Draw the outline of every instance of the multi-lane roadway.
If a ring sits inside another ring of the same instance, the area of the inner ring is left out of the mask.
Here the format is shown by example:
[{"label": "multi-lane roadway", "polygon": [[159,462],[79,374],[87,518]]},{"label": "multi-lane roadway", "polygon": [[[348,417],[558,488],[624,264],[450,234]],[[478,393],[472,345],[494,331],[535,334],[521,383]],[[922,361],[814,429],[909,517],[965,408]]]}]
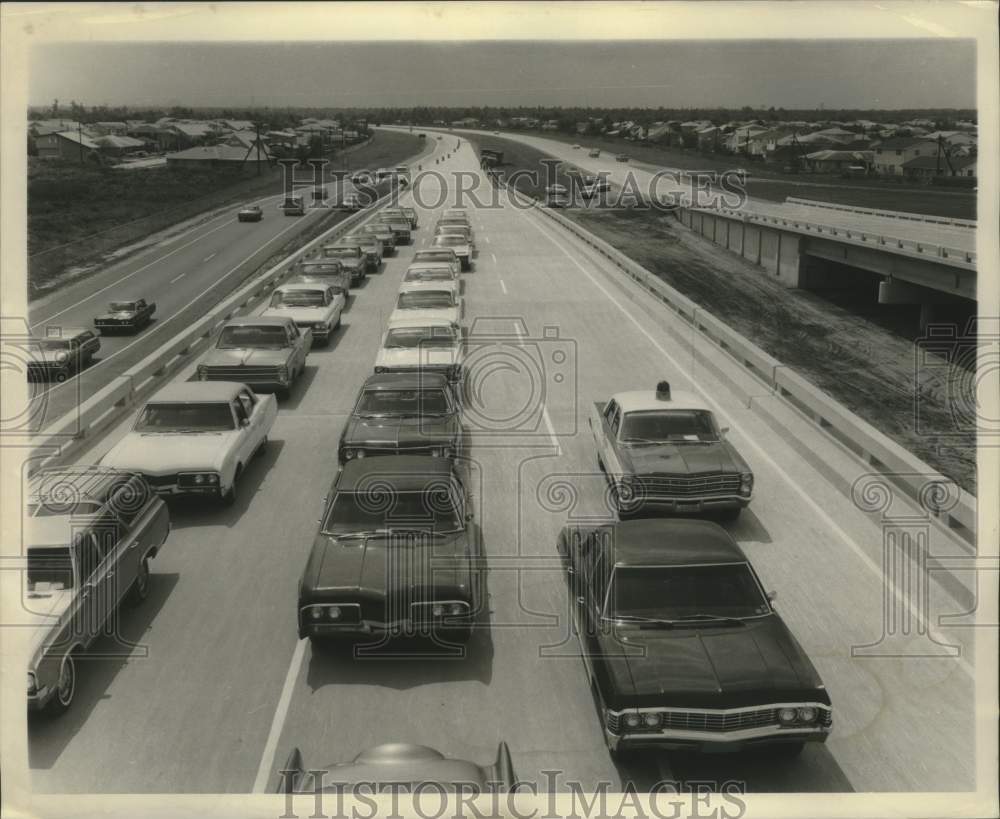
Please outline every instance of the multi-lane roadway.
[{"label": "multi-lane roadway", "polygon": [[[137,647],[122,649],[106,638],[95,649],[118,655],[84,662],[74,708],[62,718],[30,720],[30,762],[36,789],[49,792],[245,792],[270,789],[292,746],[299,746],[307,764],[347,761],[366,748],[389,740],[428,744],[453,757],[489,762],[500,739],[509,743],[518,777],[562,789],[575,780],[586,790],[632,781],[640,789],[662,779],[745,782],[749,791],[930,791],[974,788],[974,629],[948,629],[945,638],[961,648],[960,656],[908,656],[927,646],[913,633],[908,646],[860,657],[852,648],[881,642],[885,601],[900,596],[894,585],[886,599],[882,566],[883,527],[833,486],[801,453],[804,446],[831,464],[851,466],[851,458],[820,431],[804,424],[798,440],[774,428],[740,402],[718,372],[731,366],[720,349],[711,370],[685,359],[672,316],[638,308],[645,295],[539,213],[512,206],[502,193],[497,207],[470,210],[479,252],[472,271],[463,275],[471,347],[482,361],[501,361],[482,382],[478,410],[469,415],[474,494],[489,563],[490,623],[473,636],[465,658],[415,657],[352,658],[350,650],[315,650],[296,636],[296,590],[326,493],[337,471],[337,441],[358,389],[371,370],[404,270],[414,251],[429,245],[434,213],[422,207],[414,241],[352,293],[342,326],[327,348],[310,353],[305,373],[281,407],[266,452],[247,469],[237,505],[224,509],[192,504],[171,506],[174,529],[153,568],[151,595],[142,608],[121,615],[121,633]],[[586,417],[592,402],[626,389],[650,389],[660,378],[706,397],[757,475],[754,504],[730,529],[778,599],[776,606],[825,679],[834,705],[834,730],[828,744],[808,747],[798,760],[780,761],[763,754],[705,757],[682,754],[646,754],[616,766],[605,748],[584,670],[568,630],[568,604],[555,550],[556,535],[567,520],[599,519],[608,513]],[[419,181],[429,202],[454,171],[479,171],[471,145],[446,134],[426,164],[444,173]],[[926,602],[929,619],[962,610],[931,575]],[[225,242],[207,239],[186,259],[191,275],[210,252],[226,253]],[[93,463],[125,432],[123,422],[83,458]],[[514,434],[496,434],[504,419],[528,419]],[[262,227],[232,224],[217,233]],[[542,770],[561,771],[556,780],[543,779]]]}]

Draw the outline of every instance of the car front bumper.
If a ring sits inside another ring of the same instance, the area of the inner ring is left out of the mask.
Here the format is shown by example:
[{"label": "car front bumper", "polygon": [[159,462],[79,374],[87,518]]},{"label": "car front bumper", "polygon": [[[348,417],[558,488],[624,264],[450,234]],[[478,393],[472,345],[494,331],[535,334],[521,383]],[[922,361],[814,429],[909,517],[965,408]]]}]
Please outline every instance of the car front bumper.
[{"label": "car front bumper", "polygon": [[721,732],[667,730],[645,733],[616,734],[605,728],[605,741],[611,751],[624,751],[641,748],[657,748],[667,750],[690,750],[702,753],[734,753],[759,747],[805,742],[825,743],[831,731],[831,727],[825,726],[818,728],[780,728],[776,726]]},{"label": "car front bumper", "polygon": [[715,511],[729,511],[747,507],[752,499],[739,496],[710,497],[693,498],[687,497],[682,498],[644,497],[633,502],[623,502],[623,507],[630,512],[653,511],[680,514],[696,514],[709,513]]},{"label": "car front bumper", "polygon": [[56,686],[40,686],[34,693],[27,695],[27,706],[28,710],[38,712],[45,709],[55,695],[56,691]]}]

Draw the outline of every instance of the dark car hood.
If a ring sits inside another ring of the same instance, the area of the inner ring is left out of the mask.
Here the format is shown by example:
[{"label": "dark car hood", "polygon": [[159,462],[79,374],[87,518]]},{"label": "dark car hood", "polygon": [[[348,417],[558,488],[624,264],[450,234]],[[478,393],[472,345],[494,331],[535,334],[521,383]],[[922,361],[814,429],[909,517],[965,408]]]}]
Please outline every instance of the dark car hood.
[{"label": "dark car hood", "polygon": [[818,692],[821,682],[811,662],[776,614],[735,627],[687,627],[670,629],[625,627],[602,636],[600,641],[610,686],[605,698],[610,707],[632,707],[673,705],[679,707],[736,707],[800,699],[804,696],[826,700],[826,694]]},{"label": "dark car hood", "polygon": [[725,442],[710,444],[663,444],[620,447],[620,457],[626,472],[639,475],[659,474],[686,475],[738,473],[747,468],[732,446]]},{"label": "dark car hood", "polygon": [[288,348],[269,349],[261,348],[243,348],[223,349],[213,348],[203,361],[203,365],[209,367],[227,367],[279,365],[285,364],[292,350]]},{"label": "dark car hood", "polygon": [[459,431],[457,418],[450,416],[439,418],[361,418],[353,417],[349,422],[345,431],[343,441],[346,446],[357,446],[365,444],[379,444],[387,446],[428,445],[453,442]]},{"label": "dark car hood", "polygon": [[321,534],[317,536],[303,583],[303,593],[340,591],[337,598],[346,602],[356,597],[383,598],[390,591],[399,593],[404,601],[409,593],[419,595],[422,589],[455,590],[468,595],[470,557],[467,552],[468,534],[464,531],[449,535],[425,536],[402,534],[391,536],[374,536],[364,539],[343,539]]}]

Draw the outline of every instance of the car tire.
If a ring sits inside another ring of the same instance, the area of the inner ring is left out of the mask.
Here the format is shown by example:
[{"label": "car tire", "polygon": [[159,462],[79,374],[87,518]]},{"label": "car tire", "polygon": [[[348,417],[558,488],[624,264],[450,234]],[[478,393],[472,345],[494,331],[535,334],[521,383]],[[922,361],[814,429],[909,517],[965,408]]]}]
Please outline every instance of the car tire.
[{"label": "car tire", "polygon": [[150,572],[148,559],[144,558],[139,565],[136,577],[128,593],[127,601],[130,606],[137,606],[146,600],[149,596],[150,580]]},{"label": "car tire", "polygon": [[60,716],[69,710],[75,697],[77,682],[77,672],[75,660],[78,654],[78,650],[72,650],[65,655],[60,666],[59,677],[57,681],[55,695],[49,705],[48,710],[53,716]]}]

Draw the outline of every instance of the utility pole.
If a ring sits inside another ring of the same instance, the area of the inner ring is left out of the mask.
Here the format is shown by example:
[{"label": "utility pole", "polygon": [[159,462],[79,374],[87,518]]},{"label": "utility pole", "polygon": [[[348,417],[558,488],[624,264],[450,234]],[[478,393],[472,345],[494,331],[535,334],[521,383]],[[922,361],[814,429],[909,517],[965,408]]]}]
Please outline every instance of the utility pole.
[{"label": "utility pole", "polygon": [[84,160],[82,129],[82,124],[78,121],[78,131],[79,153],[80,163],[83,164]]}]

